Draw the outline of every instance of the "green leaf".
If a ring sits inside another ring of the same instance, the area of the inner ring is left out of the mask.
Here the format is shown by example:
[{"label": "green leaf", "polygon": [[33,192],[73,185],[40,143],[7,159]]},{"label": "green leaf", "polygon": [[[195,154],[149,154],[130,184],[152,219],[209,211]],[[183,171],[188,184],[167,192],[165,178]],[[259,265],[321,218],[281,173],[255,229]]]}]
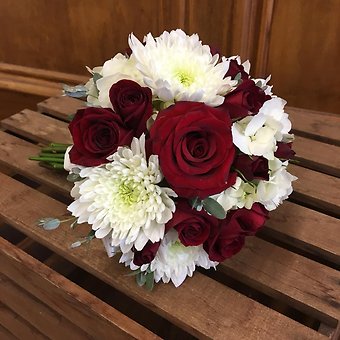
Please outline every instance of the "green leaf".
[{"label": "green leaf", "polygon": [[145,285],[148,290],[152,291],[152,290],[154,287],[154,272],[150,272],[146,274],[146,280]]},{"label": "green leaf", "polygon": [[201,205],[201,201],[199,197],[195,197],[195,198],[189,200],[189,204],[193,207],[191,208],[196,208],[200,203]]},{"label": "green leaf", "polygon": [[48,218],[43,218],[38,221],[38,225],[42,227],[45,230],[53,230],[59,227],[61,222],[58,218],[46,217]]},{"label": "green leaf", "polygon": [[97,81],[102,78],[102,77],[103,76],[98,73],[93,73],[93,80],[96,85],[96,83]]},{"label": "green leaf", "polygon": [[67,181],[74,183],[75,182],[82,180],[82,177],[79,176],[79,174],[71,173],[67,176]]},{"label": "green leaf", "polygon": [[76,219],[70,226],[71,229],[75,229],[78,224],[78,220]]},{"label": "green leaf", "polygon": [[223,219],[226,217],[226,213],[223,207],[215,200],[209,197],[208,197],[203,200],[203,208],[210,214],[214,216],[219,219]]},{"label": "green leaf", "polygon": [[136,281],[139,287],[140,285],[140,287],[143,286],[146,282],[147,280],[147,276],[142,272],[136,275]]},{"label": "green leaf", "polygon": [[81,98],[86,96],[88,92],[87,88],[83,85],[70,86],[65,84],[62,85],[64,94],[71,97],[76,98]]},{"label": "green leaf", "polygon": [[240,79],[241,81],[242,76],[240,71],[239,73],[237,73],[234,79],[235,80],[239,81]]}]

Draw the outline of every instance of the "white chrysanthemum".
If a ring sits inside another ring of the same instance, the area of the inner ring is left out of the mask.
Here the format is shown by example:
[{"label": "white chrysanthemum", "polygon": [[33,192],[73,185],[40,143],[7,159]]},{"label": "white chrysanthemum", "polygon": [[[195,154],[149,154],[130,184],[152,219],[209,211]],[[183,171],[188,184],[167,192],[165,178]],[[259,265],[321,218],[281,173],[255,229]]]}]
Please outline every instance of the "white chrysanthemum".
[{"label": "white chrysanthemum", "polygon": [[219,55],[211,56],[209,45],[202,45],[197,34],[189,36],[185,34],[182,30],[178,29],[170,32],[165,31],[159,37],[155,38],[149,33],[144,39],[145,44],[142,44],[132,33],[129,38],[129,45],[137,62],[137,67],[144,76],[144,83],[151,88],[156,96],[166,102],[180,101],[181,100],[203,102],[212,106],[217,106],[222,104],[224,100],[224,96],[237,82],[231,80],[230,77],[224,78],[229,66],[229,61],[225,60],[218,63]]},{"label": "white chrysanthemum", "polygon": [[276,158],[269,162],[270,176],[268,181],[263,180],[259,181],[257,188],[257,201],[265,206],[266,209],[270,211],[276,209],[278,205],[282,203],[291,194],[293,190],[292,186],[292,182],[298,178],[289,173],[286,169],[289,161],[283,162]]},{"label": "white chrysanthemum", "polygon": [[266,95],[273,95],[272,90],[273,86],[271,85],[272,86],[267,85],[268,83],[271,79],[271,75],[269,75],[266,79],[260,78],[254,78],[252,79],[258,87],[259,86],[264,91]]},{"label": "white chrysanthemum", "polygon": [[251,209],[252,205],[256,200],[256,185],[245,182],[239,177],[237,177],[235,184],[221,193],[211,196],[211,198],[215,199],[224,209],[227,212],[232,209],[243,208]]},{"label": "white chrysanthemum", "polygon": [[173,190],[156,185],[163,179],[159,166],[158,156],[152,154],[147,162],[145,153],[145,138],[143,134],[138,141],[135,137],[130,147],[119,147],[116,153],[108,158],[111,162],[100,167],[81,169],[80,176],[85,178],[80,184],[76,184],[73,193],[76,199],[68,208],[81,224],[85,222],[91,224],[97,238],[102,238],[109,234],[113,237],[110,243],[114,246],[120,246],[123,251],[128,251],[134,245],[137,250],[141,250],[149,240],[156,242],[163,238],[166,223],[172,218],[172,214],[175,210],[175,204],[169,196],[176,196]]},{"label": "white chrysanthemum", "polygon": [[[172,229],[164,237],[153,261],[149,264],[145,264],[140,267],[141,271],[145,271],[148,267],[154,274],[154,279],[157,284],[161,279],[164,283],[168,283],[171,280],[176,287],[177,287],[183,283],[187,276],[192,277],[196,267],[197,266],[207,269],[218,266],[218,262],[211,261],[202,246],[193,246],[185,247],[179,240],[177,230]],[[139,267],[133,264],[132,260],[133,258],[133,253],[131,252],[122,255],[120,262],[128,266],[133,270],[139,269]]]},{"label": "white chrysanthemum", "polygon": [[136,61],[133,55],[129,58],[119,53],[111,59],[106,61],[102,67],[97,67],[92,70],[88,69],[92,73],[99,73],[102,77],[96,81],[96,85],[91,77],[85,86],[88,90],[88,95],[87,99],[88,103],[96,106],[100,106],[106,108],[113,108],[109,98],[109,91],[112,85],[120,80],[125,79],[133,80],[141,85],[144,85],[142,75],[136,67]]},{"label": "white chrysanthemum", "polygon": [[244,61],[242,64],[240,56],[236,55],[237,56],[232,56],[227,58],[225,57],[222,58],[222,60],[228,60],[226,61],[235,60],[238,64],[243,66],[245,72],[248,74],[250,73],[250,65],[251,67],[249,60]]},{"label": "white chrysanthemum", "polygon": [[288,117],[288,114],[284,112],[283,108],[286,103],[283,99],[276,97],[265,102],[259,111],[259,113],[254,116],[248,116],[241,120],[234,123],[232,127],[233,141],[236,146],[244,153],[250,155],[262,156],[270,160],[274,159],[274,153],[276,150],[276,141],[282,141],[291,129],[291,123]]}]

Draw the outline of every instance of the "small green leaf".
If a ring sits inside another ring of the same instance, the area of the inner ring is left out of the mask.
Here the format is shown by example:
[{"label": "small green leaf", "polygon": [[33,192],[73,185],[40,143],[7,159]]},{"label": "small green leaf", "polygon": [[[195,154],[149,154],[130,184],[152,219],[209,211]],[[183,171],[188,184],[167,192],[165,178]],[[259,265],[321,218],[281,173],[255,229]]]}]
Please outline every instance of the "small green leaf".
[{"label": "small green leaf", "polygon": [[76,248],[82,245],[83,242],[78,240],[78,241],[75,242],[71,244],[70,248]]},{"label": "small green leaf", "polygon": [[140,285],[140,287],[143,286],[146,282],[147,280],[147,276],[142,272],[136,275],[136,281],[139,287]]},{"label": "small green leaf", "polygon": [[81,98],[87,96],[88,91],[86,87],[83,85],[70,86],[65,84],[62,85],[64,94],[71,97],[76,98]]},{"label": "small green leaf", "polygon": [[239,81],[240,79],[241,81],[242,75],[240,71],[239,73],[237,73],[234,79],[235,80]]},{"label": "small green leaf", "polygon": [[38,225],[42,227],[45,230],[53,230],[59,227],[61,222],[58,218],[46,217],[48,218],[43,218],[38,221]]},{"label": "small green leaf", "polygon": [[255,85],[261,88],[262,88],[262,83],[259,79],[259,81],[257,81]]},{"label": "small green leaf", "polygon": [[215,200],[209,197],[208,197],[203,200],[203,208],[210,214],[214,216],[219,219],[223,219],[226,217],[226,213],[223,207]]},{"label": "small green leaf", "polygon": [[134,276],[139,274],[140,272],[141,274],[141,269],[140,268],[136,270],[135,270],[130,273],[125,275],[126,276]]},{"label": "small green leaf", "polygon": [[75,182],[82,180],[82,177],[79,176],[79,174],[71,173],[67,176],[67,181],[74,183]]},{"label": "small green leaf", "polygon": [[102,75],[98,73],[93,73],[93,80],[96,85],[96,82],[103,77],[102,76]]},{"label": "small green leaf", "polygon": [[146,280],[145,285],[148,290],[152,291],[152,290],[154,286],[154,272],[150,272],[146,274]]},{"label": "small green leaf", "polygon": [[71,229],[75,229],[78,224],[78,220],[76,219],[70,226]]}]

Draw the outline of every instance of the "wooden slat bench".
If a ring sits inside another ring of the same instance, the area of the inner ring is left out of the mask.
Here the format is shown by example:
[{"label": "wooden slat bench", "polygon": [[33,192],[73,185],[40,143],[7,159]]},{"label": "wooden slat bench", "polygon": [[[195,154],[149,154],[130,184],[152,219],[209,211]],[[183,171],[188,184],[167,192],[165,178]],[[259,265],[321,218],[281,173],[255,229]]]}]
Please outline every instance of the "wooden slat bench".
[{"label": "wooden slat bench", "polygon": [[133,277],[126,275],[130,272],[114,258],[108,259],[99,239],[76,249],[70,249],[70,245],[88,232],[88,226],[81,225],[72,231],[66,224],[49,233],[36,226],[36,221],[41,217],[63,215],[69,202],[70,183],[66,181],[65,175],[42,168],[27,158],[39,152],[39,143],[58,142],[71,142],[66,123],[70,115],[83,105],[81,101],[65,97],[52,97],[38,104],[38,111],[24,110],[2,121],[0,137],[0,338],[38,339],[48,338],[87,339],[153,338],[178,339],[207,338],[220,339],[338,339],[340,330],[340,227],[338,221],[340,214],[340,141],[339,136],[340,116],[288,107],[296,134],[297,165],[291,165],[290,171],[299,177],[292,197],[271,214],[266,226],[256,237],[247,239],[245,248],[237,255],[219,266],[217,271],[198,271],[180,287],[176,289],[170,284],[160,284],[151,292],[137,286]]}]

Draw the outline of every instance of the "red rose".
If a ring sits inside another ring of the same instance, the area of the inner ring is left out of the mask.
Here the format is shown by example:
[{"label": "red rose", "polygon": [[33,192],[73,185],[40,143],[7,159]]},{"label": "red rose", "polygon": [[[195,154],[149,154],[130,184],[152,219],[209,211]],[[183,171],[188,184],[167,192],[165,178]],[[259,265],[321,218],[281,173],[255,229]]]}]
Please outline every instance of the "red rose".
[{"label": "red rose", "polygon": [[89,107],[84,109],[78,110],[73,120],[69,125],[69,129],[73,139],[73,146],[69,154],[71,162],[79,165],[88,166],[97,166],[108,162],[106,158],[117,150],[118,146],[125,145],[130,145],[133,136],[133,132],[125,128],[119,115],[115,113],[111,110],[102,108]]},{"label": "red rose", "polygon": [[245,238],[244,233],[236,219],[231,218],[231,214],[228,214],[225,220],[218,220],[218,226],[212,225],[211,228],[211,232],[208,240],[204,243],[203,248],[208,254],[211,261],[223,262],[225,259],[229,258],[235,254],[240,251],[244,244]]},{"label": "red rose", "polygon": [[232,220],[236,220],[242,230],[246,236],[254,235],[265,223],[268,217],[268,211],[264,207],[264,206],[258,203],[254,203],[250,210],[245,208],[235,210],[230,213],[230,217]]},{"label": "red rose", "polygon": [[139,138],[141,134],[146,131],[146,123],[152,114],[152,91],[147,87],[142,87],[136,82],[129,80],[121,80],[114,84],[113,84],[109,92],[110,100],[115,112],[120,115],[125,125],[129,128],[135,131],[135,136]]},{"label": "red rose", "polygon": [[210,231],[210,225],[218,223],[216,218],[207,214],[204,210],[198,211],[192,208],[187,201],[182,199],[177,202],[176,206],[176,210],[174,214],[172,219],[166,224],[166,229],[174,228],[177,230],[179,238],[182,244],[186,246],[197,246],[203,244],[207,239],[209,235]]},{"label": "red rose", "polygon": [[153,243],[149,240],[148,242],[141,251],[135,251],[134,254],[133,263],[138,266],[152,262],[159,248],[161,242],[157,242]]},{"label": "red rose", "polygon": [[233,60],[230,60],[229,68],[225,76],[226,77],[230,76],[233,80],[239,72],[240,74],[241,72],[241,79],[244,80],[249,78],[249,74],[245,72],[243,65],[238,63],[236,60],[232,59]]},{"label": "red rose", "polygon": [[233,166],[234,167],[241,172],[244,177],[249,181],[254,179],[258,179],[269,180],[269,173],[268,160],[263,157],[255,156],[251,156],[243,154],[238,156],[237,156]]},{"label": "red rose", "polygon": [[281,159],[288,160],[294,157],[295,153],[292,149],[292,143],[277,142],[277,149],[274,154],[274,156]]},{"label": "red rose", "polygon": [[262,106],[265,101],[271,99],[271,96],[265,94],[265,92],[259,87],[255,85],[254,81],[249,79],[245,79],[236,89],[226,95],[224,102],[221,106],[229,111],[231,118],[243,118],[248,115],[257,113]]},{"label": "red rose", "polygon": [[230,173],[230,168],[235,156],[235,150],[232,139],[231,130],[231,121],[226,111],[208,106],[203,103],[191,102],[179,102],[160,112],[150,131],[151,152],[159,156],[160,166],[165,178],[169,184],[179,196],[187,198],[199,197],[203,198],[221,192],[235,183],[237,173]]}]

